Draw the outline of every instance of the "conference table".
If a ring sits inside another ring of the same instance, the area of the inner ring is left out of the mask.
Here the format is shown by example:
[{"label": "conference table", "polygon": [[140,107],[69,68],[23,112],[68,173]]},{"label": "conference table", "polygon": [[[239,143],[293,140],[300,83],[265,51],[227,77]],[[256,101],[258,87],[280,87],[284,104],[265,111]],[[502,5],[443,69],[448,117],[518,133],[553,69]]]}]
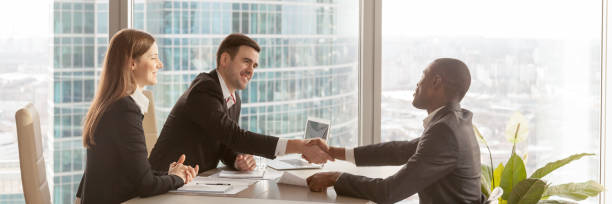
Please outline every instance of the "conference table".
[{"label": "conference table", "polygon": [[[306,187],[278,183],[274,180],[258,180],[255,184],[251,185],[245,190],[233,195],[197,194],[197,195],[170,193],[144,198],[134,198],[125,203],[131,204],[168,203],[184,204],[193,203],[245,203],[251,204],[266,203],[266,204],[277,203],[372,203],[370,201],[352,197],[337,195],[333,188],[328,188],[326,192],[312,192]],[[377,178],[384,178],[389,176],[396,172],[401,166],[360,167],[357,167],[353,164],[345,161],[338,160],[326,163],[323,168],[319,169],[293,170],[286,170],[302,178],[306,178],[311,175],[318,172],[335,171],[346,172],[354,174]],[[228,167],[221,167],[203,172],[198,176],[208,176],[213,175]],[[275,172],[276,170],[266,167],[266,171]]]}]

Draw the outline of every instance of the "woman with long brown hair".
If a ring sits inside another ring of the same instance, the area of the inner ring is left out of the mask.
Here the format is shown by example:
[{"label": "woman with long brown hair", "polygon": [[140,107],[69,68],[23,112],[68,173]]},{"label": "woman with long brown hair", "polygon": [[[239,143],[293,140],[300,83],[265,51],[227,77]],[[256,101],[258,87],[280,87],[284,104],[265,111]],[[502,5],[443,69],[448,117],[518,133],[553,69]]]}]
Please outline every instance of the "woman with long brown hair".
[{"label": "woman with long brown hair", "polygon": [[145,197],[160,194],[180,187],[194,178],[199,167],[193,168],[183,164],[185,156],[181,156],[178,161],[170,164],[167,172],[160,172],[152,170],[147,159],[147,152],[144,133],[142,126],[143,115],[147,109],[149,102],[142,90],[144,86],[157,84],[156,74],[163,66],[158,56],[158,49],[154,38],[149,34],[141,31],[130,29],[124,29],[115,34],[110,41],[97,91],[84,121],[83,132],[83,144],[87,149],[86,167],[77,194],[82,203],[120,203],[139,196]]}]

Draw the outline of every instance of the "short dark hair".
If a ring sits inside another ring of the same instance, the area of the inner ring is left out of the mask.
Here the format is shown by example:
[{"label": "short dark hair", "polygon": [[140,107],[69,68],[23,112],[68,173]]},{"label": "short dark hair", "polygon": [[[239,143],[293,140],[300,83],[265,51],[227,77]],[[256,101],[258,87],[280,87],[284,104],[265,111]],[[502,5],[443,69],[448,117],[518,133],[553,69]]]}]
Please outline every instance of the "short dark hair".
[{"label": "short dark hair", "polygon": [[432,64],[432,69],[433,73],[441,76],[443,84],[449,98],[454,99],[461,101],[467,92],[470,86],[471,82],[471,76],[468,68],[466,64],[460,60],[452,58],[440,58],[435,60]]},{"label": "short dark hair", "polygon": [[243,34],[239,33],[234,33],[229,35],[223,40],[219,46],[217,53],[217,67],[219,66],[220,62],[221,55],[225,52],[226,52],[230,55],[231,59],[233,59],[237,53],[241,45],[242,46],[248,46],[254,49],[258,52],[261,50],[258,44],[254,40]]}]

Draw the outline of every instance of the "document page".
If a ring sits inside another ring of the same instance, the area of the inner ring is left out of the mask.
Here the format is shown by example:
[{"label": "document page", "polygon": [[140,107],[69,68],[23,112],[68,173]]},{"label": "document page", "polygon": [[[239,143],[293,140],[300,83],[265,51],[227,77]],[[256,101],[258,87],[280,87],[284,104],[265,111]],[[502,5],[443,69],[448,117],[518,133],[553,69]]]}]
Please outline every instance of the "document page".
[{"label": "document page", "polygon": [[191,192],[214,193],[224,193],[230,190],[233,187],[229,184],[217,183],[207,183],[191,182],[187,184],[176,190],[178,191]]},{"label": "document page", "polygon": [[261,170],[247,171],[237,171],[223,170],[219,173],[219,177],[226,178],[263,178],[264,174],[265,171]]},{"label": "document page", "polygon": [[257,182],[257,180],[239,179],[234,179],[203,177],[198,176],[194,180],[180,188],[169,192],[176,193],[199,194],[216,194],[231,195],[236,194],[246,189],[251,185]]},{"label": "document page", "polygon": [[288,172],[283,172],[283,174],[280,179],[278,183],[293,185],[305,187],[307,187],[307,184],[306,179],[301,177],[297,175],[287,171]]}]

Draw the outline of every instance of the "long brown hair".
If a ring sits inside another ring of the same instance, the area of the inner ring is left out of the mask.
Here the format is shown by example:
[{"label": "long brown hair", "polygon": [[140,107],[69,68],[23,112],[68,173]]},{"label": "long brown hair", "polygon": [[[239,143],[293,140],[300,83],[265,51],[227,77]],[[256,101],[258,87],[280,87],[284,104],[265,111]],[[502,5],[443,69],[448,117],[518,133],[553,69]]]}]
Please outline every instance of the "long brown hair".
[{"label": "long brown hair", "polygon": [[94,133],[102,115],[107,110],[110,105],[120,99],[133,93],[137,86],[129,63],[141,56],[148,51],[155,41],[151,35],[145,32],[132,29],[123,29],[116,33],[111,39],[107,50],[99,83],[96,93],[90,107],[84,120],[83,129],[83,145],[88,148],[95,145],[94,137]]}]

